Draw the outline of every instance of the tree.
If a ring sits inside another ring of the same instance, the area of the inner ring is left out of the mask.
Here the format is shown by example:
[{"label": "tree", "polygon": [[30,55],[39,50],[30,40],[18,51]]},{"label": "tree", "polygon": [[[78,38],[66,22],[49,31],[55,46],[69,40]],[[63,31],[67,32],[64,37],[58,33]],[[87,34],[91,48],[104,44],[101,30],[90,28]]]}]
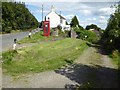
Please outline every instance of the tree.
[{"label": "tree", "polygon": [[89,25],[87,25],[85,29],[87,30],[94,29],[99,31],[100,29],[97,25],[93,24]]},{"label": "tree", "polygon": [[114,14],[111,14],[109,19],[108,24],[102,38],[104,41],[104,43],[103,43],[106,47],[104,48],[107,48],[111,53],[113,50],[117,50],[116,49],[120,51],[120,1],[116,7],[116,10]]},{"label": "tree", "polygon": [[79,22],[76,16],[75,15],[72,19],[71,24],[70,22],[71,27],[74,27],[78,26],[79,28]]},{"label": "tree", "polygon": [[69,25],[67,21],[66,20],[66,25]]},{"label": "tree", "polygon": [[22,31],[27,29],[34,28],[38,27],[38,23],[37,19],[33,16],[25,6],[25,3],[8,2],[2,2],[2,31],[5,32],[10,33],[12,29],[13,30],[22,30]]}]

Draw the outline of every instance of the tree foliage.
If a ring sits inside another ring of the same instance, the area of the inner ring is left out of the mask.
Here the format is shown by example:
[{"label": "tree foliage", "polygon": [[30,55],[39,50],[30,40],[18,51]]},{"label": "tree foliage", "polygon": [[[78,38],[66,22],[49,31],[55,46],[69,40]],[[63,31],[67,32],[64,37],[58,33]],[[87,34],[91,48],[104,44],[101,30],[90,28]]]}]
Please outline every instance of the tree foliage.
[{"label": "tree foliage", "polygon": [[76,16],[74,16],[71,21],[70,25],[72,26],[70,27],[74,27],[78,26],[79,28],[79,25],[80,27],[79,22]]},{"label": "tree foliage", "polygon": [[114,14],[111,14],[109,19],[108,24],[102,38],[103,43],[106,49],[108,49],[111,53],[113,50],[117,50],[116,49],[120,51],[120,1],[116,7],[116,10]]},{"label": "tree foliage", "polygon": [[95,32],[82,29],[78,28],[74,28],[74,32],[75,30],[78,36],[76,37],[80,39],[86,40],[92,43],[96,43],[97,42],[99,38]]},{"label": "tree foliage", "polygon": [[97,25],[93,24],[89,25],[87,25],[85,29],[87,30],[94,29],[99,31],[100,29]]},{"label": "tree foliage", "polygon": [[12,31],[10,30],[24,30],[37,27],[38,26],[38,22],[35,17],[31,14],[27,8],[26,9],[25,3],[22,3],[18,2],[20,3],[14,2],[2,2],[2,30],[3,32],[7,32],[8,33]]}]

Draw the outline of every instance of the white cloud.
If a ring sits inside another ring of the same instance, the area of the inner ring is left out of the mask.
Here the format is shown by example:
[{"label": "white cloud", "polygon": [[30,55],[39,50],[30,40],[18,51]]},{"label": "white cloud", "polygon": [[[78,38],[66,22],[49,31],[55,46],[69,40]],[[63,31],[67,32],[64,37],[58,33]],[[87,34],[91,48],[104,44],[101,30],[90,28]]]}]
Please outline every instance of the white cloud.
[{"label": "white cloud", "polygon": [[106,8],[100,8],[98,11],[99,14],[104,15],[109,15],[114,13],[115,12],[115,8],[111,8],[110,7]]},{"label": "white cloud", "polygon": [[30,2],[78,2],[83,0],[73,0],[69,1],[63,0],[15,0],[17,1]]},{"label": "white cloud", "polygon": [[93,13],[89,10],[81,10],[81,12],[80,13],[86,16],[89,15],[91,15]]},{"label": "white cloud", "polygon": [[17,1],[30,2],[118,2],[120,0],[15,0]]},{"label": "white cloud", "polygon": [[[42,2],[28,2],[25,4],[29,5],[33,5],[38,7],[41,8],[42,4],[44,5],[44,9],[49,9],[50,10],[51,5],[55,5],[54,6],[56,9],[56,11],[68,12],[73,13],[79,12],[81,14],[86,16],[91,15],[98,15],[96,16],[100,15],[104,15],[102,16],[106,15],[108,16],[108,15],[112,14],[115,10],[115,8],[111,9],[113,8],[106,7],[102,7],[105,5],[102,6],[101,4],[97,3],[93,4],[95,3],[87,3],[77,2],[79,3],[73,2],[75,3],[69,2],[65,3],[65,2],[58,3],[58,2],[51,3],[40,1]],[[97,4],[97,6],[94,5]],[[35,1],[37,0],[33,0]]]},{"label": "white cloud", "polygon": [[88,6],[88,3],[86,2],[87,3],[83,2],[85,3],[80,2],[76,2],[78,3],[75,3],[73,8],[75,8],[77,10],[88,10],[92,9],[92,6]]},{"label": "white cloud", "polygon": [[64,16],[66,19],[68,23],[70,23],[72,18],[75,16],[72,14]]},{"label": "white cloud", "polygon": [[99,12],[105,13],[109,15],[111,14],[111,8],[102,8],[98,10],[101,11]]},{"label": "white cloud", "polygon": [[89,21],[93,20],[90,18],[85,19],[88,21]]},{"label": "white cloud", "polygon": [[103,29],[105,29],[107,25],[107,17],[106,19],[103,15],[102,17],[99,17],[99,19],[97,23],[97,25],[101,27]]},{"label": "white cloud", "polygon": [[96,19],[94,18],[87,18],[87,19],[80,21],[80,25],[84,27],[84,28],[88,25],[95,24],[93,21],[93,19]]},{"label": "white cloud", "polygon": [[95,18],[87,18],[86,21],[95,21],[97,19]]},{"label": "white cloud", "polygon": [[66,15],[65,18],[67,19],[71,19],[75,16],[72,14],[70,15]]},{"label": "white cloud", "polygon": [[105,16],[100,16],[99,18],[103,20],[105,19]]},{"label": "white cloud", "polygon": [[96,18],[93,18],[93,20],[96,20]]},{"label": "white cloud", "polygon": [[[34,14],[39,14],[43,11],[41,10],[31,10],[30,12]],[[44,10],[44,13],[48,13],[49,11],[48,10]]]},{"label": "white cloud", "polygon": [[88,25],[94,24],[102,28],[103,30],[105,28],[107,24],[107,20],[104,19],[104,20],[99,19],[101,20],[97,20],[97,22],[93,22],[91,18],[88,18],[88,19],[80,21],[80,25],[84,27],[84,28]]},{"label": "white cloud", "polygon": [[97,23],[102,24],[106,24],[107,22],[107,20],[99,20],[99,22]]}]

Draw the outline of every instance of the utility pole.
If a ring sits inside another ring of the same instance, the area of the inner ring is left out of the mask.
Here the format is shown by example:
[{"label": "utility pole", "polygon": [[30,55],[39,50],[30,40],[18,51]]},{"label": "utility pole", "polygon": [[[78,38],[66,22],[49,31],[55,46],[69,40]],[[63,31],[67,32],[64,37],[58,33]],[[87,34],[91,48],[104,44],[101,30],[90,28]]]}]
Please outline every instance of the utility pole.
[{"label": "utility pole", "polygon": [[43,20],[43,3],[42,5],[42,22]]},{"label": "utility pole", "polygon": [[42,5],[42,29],[43,27],[43,3]]},{"label": "utility pole", "polygon": [[60,17],[61,15],[61,10],[60,12]]}]

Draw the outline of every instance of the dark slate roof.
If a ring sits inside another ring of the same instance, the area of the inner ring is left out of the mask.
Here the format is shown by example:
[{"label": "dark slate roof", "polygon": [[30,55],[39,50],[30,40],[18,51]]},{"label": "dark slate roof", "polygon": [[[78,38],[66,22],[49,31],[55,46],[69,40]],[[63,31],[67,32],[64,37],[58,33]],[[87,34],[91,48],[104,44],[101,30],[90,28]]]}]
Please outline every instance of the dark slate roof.
[{"label": "dark slate roof", "polygon": [[59,15],[60,17],[60,19],[65,19],[63,16]]}]

